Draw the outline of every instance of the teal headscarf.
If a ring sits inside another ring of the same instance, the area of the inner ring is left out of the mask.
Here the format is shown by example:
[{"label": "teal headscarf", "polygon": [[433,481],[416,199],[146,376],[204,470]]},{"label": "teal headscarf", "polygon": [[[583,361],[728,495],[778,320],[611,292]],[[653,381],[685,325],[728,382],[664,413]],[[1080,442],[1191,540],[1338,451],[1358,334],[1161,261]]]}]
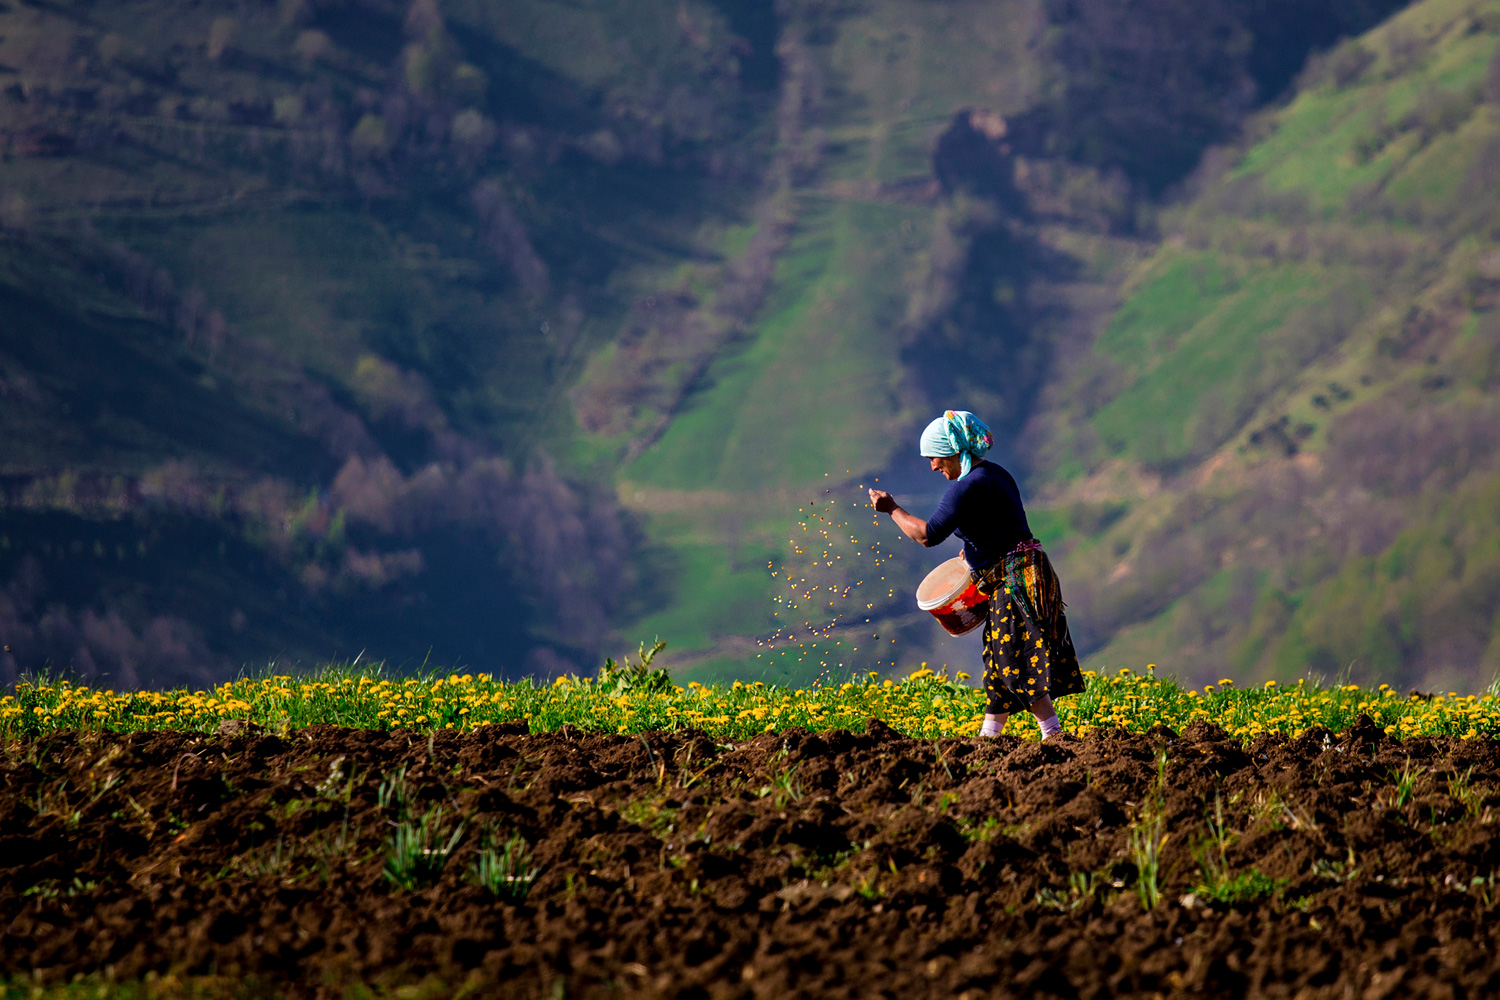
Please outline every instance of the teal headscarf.
[{"label": "teal headscarf", "polygon": [[961,457],[961,476],[968,475],[976,461],[980,460],[993,444],[993,437],[988,427],[971,412],[948,410],[945,414],[929,423],[922,433],[920,441],[920,454],[924,457],[943,457],[957,455]]}]

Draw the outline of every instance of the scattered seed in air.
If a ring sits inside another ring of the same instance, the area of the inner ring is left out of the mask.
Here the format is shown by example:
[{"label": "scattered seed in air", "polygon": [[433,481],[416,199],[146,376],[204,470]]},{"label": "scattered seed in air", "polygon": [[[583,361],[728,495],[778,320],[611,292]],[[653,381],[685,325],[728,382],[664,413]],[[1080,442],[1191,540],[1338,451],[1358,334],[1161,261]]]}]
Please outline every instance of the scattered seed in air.
[{"label": "scattered seed in air", "polygon": [[[806,618],[800,626],[778,624],[772,634],[757,640],[786,671],[836,647],[845,651],[836,666],[878,671],[902,669],[898,658],[848,661],[847,656],[859,652],[859,647],[843,647],[841,630],[892,621],[911,613],[906,601],[896,596],[897,586],[888,586],[884,600],[860,590],[867,582],[859,577],[861,569],[882,570],[893,558],[876,538],[861,541],[854,528],[855,517],[870,509],[865,483],[856,486],[824,488],[821,496],[798,506],[794,525],[804,535],[815,533],[816,546],[798,542],[796,529],[787,540],[788,554],[779,562],[769,559],[767,569],[776,586],[772,618],[781,623],[782,613],[822,608],[827,617]],[[907,565],[910,573],[918,571],[920,563]],[[882,528],[878,516],[871,522],[874,529]],[[815,661],[821,666],[830,666],[824,659]]]}]

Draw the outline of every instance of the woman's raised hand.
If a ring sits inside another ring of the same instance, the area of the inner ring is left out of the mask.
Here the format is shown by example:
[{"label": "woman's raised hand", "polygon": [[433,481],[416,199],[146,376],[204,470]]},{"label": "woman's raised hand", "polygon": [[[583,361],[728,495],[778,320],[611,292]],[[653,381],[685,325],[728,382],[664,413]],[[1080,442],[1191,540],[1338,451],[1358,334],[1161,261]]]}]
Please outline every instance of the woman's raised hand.
[{"label": "woman's raised hand", "polygon": [[869,497],[877,512],[882,513],[889,513],[895,509],[897,505],[893,497],[887,492],[871,488],[869,492]]}]

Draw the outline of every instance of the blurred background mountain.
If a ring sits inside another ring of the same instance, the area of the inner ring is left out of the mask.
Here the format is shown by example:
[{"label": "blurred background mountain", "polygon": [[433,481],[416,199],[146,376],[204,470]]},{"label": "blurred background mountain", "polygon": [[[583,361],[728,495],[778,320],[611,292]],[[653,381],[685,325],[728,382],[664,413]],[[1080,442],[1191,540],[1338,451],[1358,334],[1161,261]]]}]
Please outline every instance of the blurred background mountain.
[{"label": "blurred background mountain", "polygon": [[[908,596],[933,558],[855,514],[860,486],[879,476],[922,509],[941,487],[913,454],[915,430],[942,407],[971,408],[992,421],[1062,577],[1078,643],[1098,669],[1155,663],[1186,678],[1329,676],[1475,689],[1500,666],[1500,0],[1130,0],[506,0],[6,0],[0,3],[0,638],[0,681],[51,662],[116,686],[209,682],[248,667],[356,656],[542,676],[583,668],[641,638],[667,637],[680,677],[750,676],[803,683],[821,672],[977,660],[973,642],[942,638]],[[809,575],[798,524],[867,535],[817,563],[827,588],[882,588],[827,609],[861,625],[769,651],[788,564]]]}]

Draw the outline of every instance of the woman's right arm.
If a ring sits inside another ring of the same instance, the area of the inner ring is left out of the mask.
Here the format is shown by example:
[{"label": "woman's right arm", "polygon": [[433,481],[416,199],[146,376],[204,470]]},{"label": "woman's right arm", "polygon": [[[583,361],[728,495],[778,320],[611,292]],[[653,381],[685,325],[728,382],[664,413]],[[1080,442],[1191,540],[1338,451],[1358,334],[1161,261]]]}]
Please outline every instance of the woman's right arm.
[{"label": "woman's right arm", "polygon": [[930,541],[926,522],[904,510],[888,492],[872,489],[868,492],[877,512],[891,514],[893,521],[907,537],[925,546],[929,546],[937,543]]}]

